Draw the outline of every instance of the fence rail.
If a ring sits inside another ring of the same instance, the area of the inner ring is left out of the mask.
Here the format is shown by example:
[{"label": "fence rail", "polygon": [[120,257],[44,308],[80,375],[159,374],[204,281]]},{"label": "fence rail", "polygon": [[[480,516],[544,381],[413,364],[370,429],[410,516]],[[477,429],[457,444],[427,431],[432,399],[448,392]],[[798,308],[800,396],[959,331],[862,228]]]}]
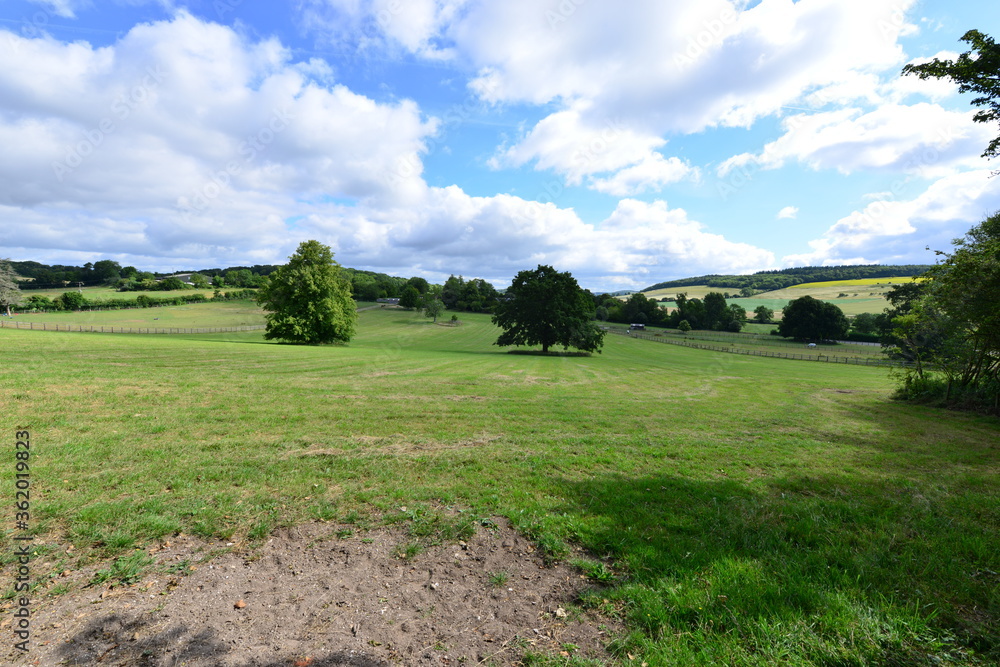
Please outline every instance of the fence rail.
[{"label": "fence rail", "polygon": [[698,349],[753,356],[813,361],[882,367],[907,366],[908,362],[879,358],[832,355],[822,353],[808,354],[797,354],[766,350],[756,350],[706,344],[686,339],[673,339],[666,336],[657,336],[623,328],[607,327],[608,332],[629,337]]},{"label": "fence rail", "polygon": [[231,327],[177,328],[132,327],[81,325],[51,323],[15,322],[0,319],[0,328],[8,328],[33,330],[107,333],[148,334],[193,334],[255,331],[264,329],[266,325],[247,325]]}]

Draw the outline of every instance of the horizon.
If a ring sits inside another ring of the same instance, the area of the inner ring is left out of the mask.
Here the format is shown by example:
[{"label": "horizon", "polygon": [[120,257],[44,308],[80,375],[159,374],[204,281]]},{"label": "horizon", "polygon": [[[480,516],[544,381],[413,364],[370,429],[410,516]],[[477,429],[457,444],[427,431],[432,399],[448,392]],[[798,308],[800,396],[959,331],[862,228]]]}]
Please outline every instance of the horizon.
[{"label": "horizon", "polygon": [[934,264],[935,255],[1000,206],[1000,181],[981,154],[998,127],[972,121],[971,96],[949,81],[900,76],[904,65],[968,51],[960,38],[969,28],[1000,37],[1000,20],[987,1],[871,0],[865,2],[714,0],[694,6],[646,0],[623,7],[601,0],[552,1],[429,0],[425,2],[310,0],[291,8],[258,0],[113,2],[99,8],[87,0],[8,0],[0,9],[0,132],[8,148],[0,157],[0,256],[74,266],[105,259],[165,274],[190,267],[283,264],[301,241],[312,238],[329,245],[342,266],[442,283],[449,274],[480,277],[496,285],[537,264],[555,265],[592,291],[613,292],[712,273],[738,275],[803,266]]}]

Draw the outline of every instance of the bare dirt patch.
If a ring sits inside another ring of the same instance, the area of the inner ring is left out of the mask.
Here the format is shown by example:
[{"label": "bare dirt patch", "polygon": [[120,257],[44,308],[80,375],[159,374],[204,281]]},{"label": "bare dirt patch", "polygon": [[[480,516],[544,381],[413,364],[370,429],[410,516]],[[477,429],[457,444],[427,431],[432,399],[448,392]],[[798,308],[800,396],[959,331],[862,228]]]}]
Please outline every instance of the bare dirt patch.
[{"label": "bare dirt patch", "polygon": [[[610,660],[604,645],[622,628],[616,621],[578,610],[574,603],[592,584],[567,564],[546,567],[531,544],[503,519],[480,529],[467,542],[439,545],[405,560],[399,550],[410,539],[400,527],[359,531],[349,526],[312,524],[277,532],[263,546],[251,551],[232,551],[201,562],[214,546],[188,537],[174,538],[149,551],[156,560],[141,581],[128,585],[87,586],[96,570],[108,564],[90,566],[56,579],[70,591],[57,596],[35,593],[30,654],[4,647],[8,665],[53,665],[278,667],[290,665],[376,667],[391,665],[516,665],[529,652],[566,658],[571,655]],[[0,631],[10,632],[9,600]]]}]

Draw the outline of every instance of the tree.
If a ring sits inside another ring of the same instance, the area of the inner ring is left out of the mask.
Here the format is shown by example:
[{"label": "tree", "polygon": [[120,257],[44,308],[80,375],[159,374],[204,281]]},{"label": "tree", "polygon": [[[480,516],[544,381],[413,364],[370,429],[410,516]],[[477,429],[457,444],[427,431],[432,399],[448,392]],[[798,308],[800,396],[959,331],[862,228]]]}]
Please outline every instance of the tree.
[{"label": "tree", "polygon": [[[970,44],[971,50],[961,54],[956,61],[934,58],[931,62],[920,64],[907,64],[902,71],[903,75],[916,74],[920,79],[935,78],[949,78],[959,85],[959,93],[971,92],[980,96],[971,101],[972,106],[983,107],[973,117],[974,121],[984,123],[1000,120],[1000,46],[989,36],[976,30],[970,30],[963,35],[961,40]],[[989,158],[1000,156],[1000,133],[988,145],[982,156]]]},{"label": "tree", "polygon": [[19,304],[22,299],[21,291],[15,273],[8,259],[4,259],[0,261],[0,308],[3,308],[8,316],[11,316],[11,307]]},{"label": "tree", "polygon": [[849,324],[841,309],[833,304],[821,301],[807,295],[791,301],[784,307],[782,318],[778,326],[779,335],[802,340],[825,340],[843,337],[847,332]]},{"label": "tree", "polygon": [[267,277],[257,296],[258,303],[267,311],[265,339],[276,339],[292,343],[321,344],[349,341],[354,334],[357,322],[356,304],[351,295],[350,283],[342,274],[340,265],[333,260],[333,252],[329,247],[314,240],[301,243],[286,265],[280,267]]},{"label": "tree", "polygon": [[705,307],[705,319],[703,323],[704,327],[718,330],[724,328],[728,321],[726,313],[727,307],[725,297],[721,292],[709,292],[704,298],[703,302]]},{"label": "tree", "polygon": [[743,326],[747,321],[747,314],[745,308],[737,304],[730,304],[727,311],[729,318],[725,326],[726,330],[733,332],[738,332],[742,330]]},{"label": "tree", "polygon": [[876,315],[869,313],[861,313],[854,317],[851,323],[852,329],[855,332],[862,334],[874,334],[877,328]]},{"label": "tree", "polygon": [[430,286],[427,280],[421,277],[412,277],[406,281],[406,286],[413,286],[418,292],[421,295],[425,294],[428,290]]},{"label": "tree", "polygon": [[687,320],[681,320],[678,324],[677,328],[683,333],[689,332],[692,328],[690,324]]},{"label": "tree", "polygon": [[426,302],[424,306],[424,312],[427,317],[431,317],[435,323],[437,319],[444,311],[444,305],[442,301],[435,296]]},{"label": "tree", "polygon": [[578,284],[569,272],[557,272],[550,266],[540,265],[534,270],[525,270],[518,273],[497,305],[492,318],[492,322],[504,330],[495,343],[500,346],[541,344],[543,353],[547,353],[552,345],[562,345],[565,349],[571,346],[584,351],[600,351],[605,333],[592,323],[594,312],[593,300]]},{"label": "tree", "polygon": [[[955,248],[951,254],[937,252],[946,258],[925,273],[926,281],[918,292],[921,296],[907,303],[908,310],[892,319],[894,336],[901,341],[900,354],[907,354],[920,362],[911,373],[903,372],[904,396],[938,391],[924,374],[930,366],[942,374],[946,382],[940,392],[946,401],[951,400],[954,387],[965,397],[996,412],[1000,410],[1000,306],[1000,216],[997,212],[954,242]],[[921,392],[911,391],[916,385]]]},{"label": "tree", "polygon": [[760,323],[766,323],[771,321],[774,315],[774,310],[764,305],[760,305],[753,311],[755,315],[754,320]]},{"label": "tree", "polygon": [[407,285],[403,290],[399,302],[399,306],[408,309],[414,309],[419,307],[421,303],[421,296],[417,288],[412,285]]},{"label": "tree", "polygon": [[81,310],[83,306],[87,304],[87,300],[81,292],[75,291],[63,293],[58,299],[61,301],[63,309],[68,310]]}]

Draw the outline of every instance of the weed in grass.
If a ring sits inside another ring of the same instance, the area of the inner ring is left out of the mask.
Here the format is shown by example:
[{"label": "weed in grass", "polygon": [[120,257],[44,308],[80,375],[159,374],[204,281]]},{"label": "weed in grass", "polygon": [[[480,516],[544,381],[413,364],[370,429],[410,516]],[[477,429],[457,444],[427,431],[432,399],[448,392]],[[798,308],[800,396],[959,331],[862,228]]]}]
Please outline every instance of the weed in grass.
[{"label": "weed in grass", "polygon": [[164,572],[168,574],[189,574],[191,571],[191,562],[187,559],[183,559],[164,568]]},{"label": "weed in grass", "polygon": [[574,559],[569,562],[581,570],[586,576],[595,581],[606,584],[612,583],[615,579],[614,574],[606,564],[602,562],[584,559]]},{"label": "weed in grass", "polygon": [[424,551],[424,547],[418,542],[412,541],[405,544],[396,545],[394,549],[394,557],[404,560],[409,560],[415,557]]},{"label": "weed in grass", "polygon": [[108,569],[97,572],[91,581],[91,585],[99,585],[108,581],[116,580],[125,585],[137,582],[146,568],[155,560],[143,551],[138,550],[129,555],[117,558]]},{"label": "weed in grass", "polygon": [[336,536],[341,539],[345,539],[353,536],[354,532],[352,529],[341,529],[336,531]]},{"label": "weed in grass", "polygon": [[68,592],[70,588],[69,584],[65,583],[60,583],[55,586],[49,590],[49,595],[53,596],[57,596],[62,595]]}]

